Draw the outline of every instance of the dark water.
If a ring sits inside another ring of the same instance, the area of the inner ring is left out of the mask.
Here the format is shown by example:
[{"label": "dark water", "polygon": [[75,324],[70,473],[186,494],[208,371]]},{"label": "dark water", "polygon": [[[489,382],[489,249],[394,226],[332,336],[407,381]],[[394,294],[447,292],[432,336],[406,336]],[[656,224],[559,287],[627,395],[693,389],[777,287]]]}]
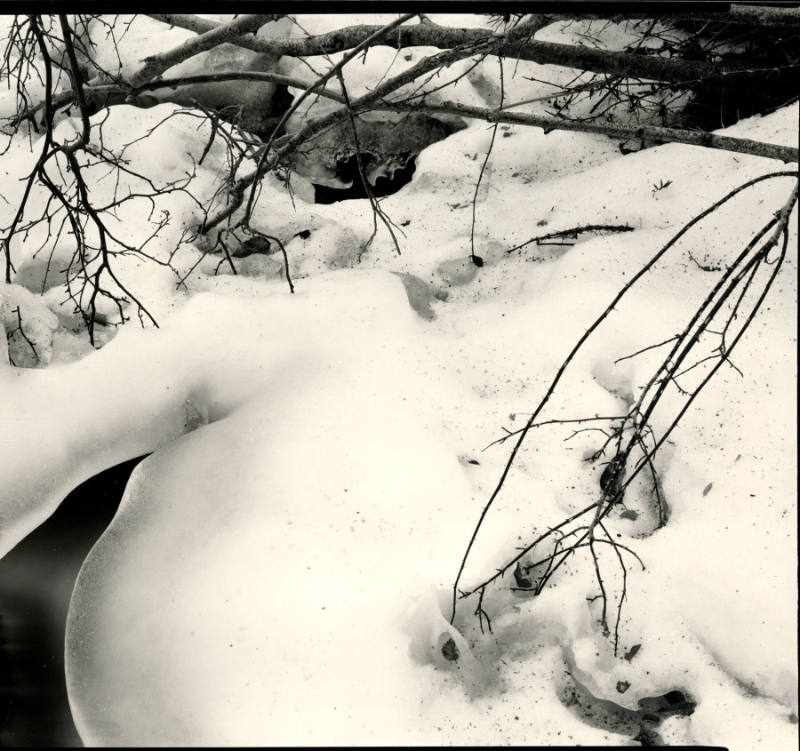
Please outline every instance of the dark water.
[{"label": "dark water", "polygon": [[74,582],[83,560],[116,511],[126,483],[139,458],[116,466],[90,479],[74,490],[50,519],[0,560],[0,747],[63,746],[82,746],[72,721],[65,688],[63,644],[67,609]]},{"label": "dark water", "polygon": [[[391,195],[410,182],[416,168],[416,157],[411,157],[405,166],[396,170],[392,177],[382,176],[376,180],[376,184],[368,189],[363,180],[358,165],[358,160],[355,155],[337,164],[337,176],[346,182],[352,181],[352,187],[340,189],[315,184],[315,202],[319,204],[329,204],[344,200],[368,198],[370,192],[375,198]],[[362,165],[366,169],[372,161],[379,158],[365,153],[362,157]]]}]

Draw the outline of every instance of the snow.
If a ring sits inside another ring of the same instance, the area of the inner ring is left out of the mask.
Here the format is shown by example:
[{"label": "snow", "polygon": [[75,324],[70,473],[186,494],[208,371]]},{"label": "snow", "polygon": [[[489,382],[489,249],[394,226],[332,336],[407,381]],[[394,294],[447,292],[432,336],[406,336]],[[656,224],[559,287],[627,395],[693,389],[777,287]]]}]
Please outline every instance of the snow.
[{"label": "snow", "polygon": [[[152,451],[133,473],[117,515],[83,565],[67,623],[67,682],[76,725],[87,745],[637,744],[627,726],[605,724],[564,699],[575,687],[629,711],[642,699],[679,690],[697,704],[693,715],[667,717],[657,729],[666,743],[724,745],[735,751],[797,747],[796,560],[796,208],[788,257],[766,303],[732,357],[741,374],[724,367],[680,423],[657,460],[670,520],[655,532],[652,518],[610,519],[609,526],[646,564],[630,559],[618,654],[598,625],[597,583],[589,555],[576,555],[537,598],[509,590],[510,572],[483,602],[494,631],[481,634],[473,598],[463,601],[450,625],[450,591],[471,532],[507,461],[510,443],[482,449],[526,420],[572,346],[627,280],[693,216],[748,179],[788,167],[760,158],[671,144],[624,156],[603,136],[500,126],[476,200],[474,247],[484,266],[469,263],[472,199],[492,132],[479,122],[424,150],[411,183],[380,205],[399,227],[400,256],[382,226],[368,248],[373,218],[367,200],[319,206],[267,179],[257,201],[252,226],[284,241],[297,293],[290,295],[280,254],[239,259],[235,277],[192,233],[230,171],[225,150],[215,146],[199,164],[209,131],[193,114],[167,104],[143,111],[123,104],[92,120],[109,153],[121,153],[157,187],[185,177],[193,197],[180,189],[130,203],[113,226],[129,245],[144,242],[168,211],[169,221],[142,254],[118,252],[118,274],[158,319],[159,328],[103,327],[99,351],[83,345],[59,275],[49,282],[41,265],[52,251],[58,270],[70,256],[38,227],[16,251],[17,282],[0,288],[2,319],[8,333],[22,320],[40,358],[36,369],[0,364],[0,552],[4,553],[51,514],[70,489],[107,466]],[[693,230],[624,298],[571,366],[540,420],[623,414],[663,357],[663,348],[614,365],[614,360],[670,337],[683,326],[718,277],[692,263],[725,264],[787,199],[793,179],[783,177],[756,184]],[[600,466],[584,461],[605,439],[567,424],[533,429],[475,543],[459,586],[472,589],[543,531],[596,499]],[[728,135],[795,144],[798,104],[724,130]],[[573,247],[532,244],[510,254],[505,251],[540,234],[591,224],[630,225],[632,232],[581,237]],[[91,168],[93,196],[99,203],[146,187],[144,180]],[[21,176],[38,144],[14,138],[3,167]],[[612,552],[601,551],[607,585],[618,592],[621,577]],[[353,87],[365,86],[386,49],[355,69]],[[653,428],[661,435],[676,412],[676,403],[654,415]],[[521,79],[506,79],[511,101],[532,93]],[[323,16],[300,20],[311,33],[326,32]],[[24,358],[26,343],[14,335],[8,354]],[[469,103],[487,105],[479,87],[469,86]],[[459,653],[456,661],[442,653],[450,639]]]}]

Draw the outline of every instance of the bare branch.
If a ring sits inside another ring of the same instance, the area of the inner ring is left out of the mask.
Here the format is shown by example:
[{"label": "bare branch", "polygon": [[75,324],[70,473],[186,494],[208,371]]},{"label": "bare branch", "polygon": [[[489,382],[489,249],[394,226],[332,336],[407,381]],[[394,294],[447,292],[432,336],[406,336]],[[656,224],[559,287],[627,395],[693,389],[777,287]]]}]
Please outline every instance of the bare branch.
[{"label": "bare branch", "polygon": [[218,25],[213,29],[170,50],[147,58],[143,67],[130,78],[130,85],[135,86],[152,80],[169,68],[199,53],[212,48],[221,43],[236,39],[242,34],[255,31],[268,22],[280,17],[272,14],[248,15],[241,16],[226,24]]},{"label": "bare branch", "polygon": [[412,110],[432,114],[449,114],[495,122],[511,123],[541,127],[547,132],[554,130],[576,131],[597,133],[627,140],[635,139],[666,143],[673,142],[781,160],[786,163],[797,162],[800,155],[799,148],[772,144],[752,140],[719,135],[710,132],[652,126],[628,126],[569,120],[523,113],[515,113],[471,106],[453,102],[445,102],[435,105],[423,103],[413,105],[382,103],[373,108],[400,111]]},{"label": "bare branch", "polygon": [[588,232],[624,232],[633,231],[634,228],[628,225],[593,225],[589,224],[552,232],[537,236],[530,239],[507,250],[507,253],[515,252],[532,243],[540,244],[542,241],[567,238],[577,239],[578,235]]},{"label": "bare branch", "polygon": [[82,126],[81,137],[69,148],[76,149],[88,143],[90,130],[89,115],[78,64],[72,39],[72,32],[69,26],[65,15],[59,14],[59,20],[68,60],[70,77],[74,94],[79,108]]},{"label": "bare branch", "polygon": [[[698,81],[734,77],[745,80],[753,74],[753,68],[745,65],[717,65],[703,62],[596,49],[584,46],[535,41],[531,38],[519,39],[520,34],[498,34],[490,30],[458,28],[424,24],[399,28],[392,36],[370,43],[398,48],[425,46],[446,49],[467,44],[485,44],[487,54],[510,57],[542,64],[550,64],[590,71],[687,85]],[[250,40],[242,45],[252,50],[281,56],[302,57],[337,53],[358,46],[382,27],[362,25],[349,27],[302,39]],[[186,21],[184,17],[150,14],[153,18],[196,30],[202,27],[195,21]],[[543,28],[564,16],[542,15],[533,17],[538,28]],[[239,40],[225,39],[238,45]],[[798,67],[790,64],[784,70]]]},{"label": "bare branch", "polygon": [[[538,538],[516,555],[494,574],[469,592],[462,593],[461,597],[467,597],[499,578],[539,542],[594,508],[596,516],[575,545],[580,544],[591,536],[596,525],[601,522],[638,474],[650,461],[670,435],[699,393],[729,356],[732,349],[744,333],[761,305],[777,273],[786,249],[788,219],[797,201],[798,187],[796,182],[791,197],[766,227],[775,227],[773,234],[730,283],[726,292],[709,311],[701,328],[706,328],[726,299],[756,263],[764,259],[783,232],[784,248],[764,289],[735,338],[703,381],[688,397],[683,407],[665,432],[625,481],[610,494],[605,492],[601,502],[594,502]],[[519,434],[492,494],[482,510],[462,558],[452,589],[451,623],[455,620],[460,580],[473,545],[488,513],[502,489],[528,432],[534,427],[536,419],[552,396],[563,374],[584,344],[614,309],[625,294],[693,227],[744,190],[763,181],[783,177],[797,178],[796,172],[785,171],[759,176],[739,186],[689,221],[627,282],[601,314],[579,339],[562,363],[549,387]],[[653,409],[663,391],[663,383],[661,389],[639,419],[639,430],[635,431],[627,448],[622,454],[627,457],[633,444],[638,441],[642,430],[648,423]],[[704,309],[716,295],[714,291],[693,318],[683,335],[679,336],[677,347],[686,336]],[[565,550],[563,556],[547,576],[551,577],[575,550],[573,546]],[[753,240],[740,257],[744,258],[754,245]],[[641,396],[638,404],[631,412],[638,415],[641,407]],[[675,372],[680,363],[680,358],[672,364],[671,373]],[[694,339],[684,351],[684,356],[696,340],[696,334]],[[671,352],[662,368],[669,367]],[[655,381],[655,376],[646,389],[645,394]]]}]

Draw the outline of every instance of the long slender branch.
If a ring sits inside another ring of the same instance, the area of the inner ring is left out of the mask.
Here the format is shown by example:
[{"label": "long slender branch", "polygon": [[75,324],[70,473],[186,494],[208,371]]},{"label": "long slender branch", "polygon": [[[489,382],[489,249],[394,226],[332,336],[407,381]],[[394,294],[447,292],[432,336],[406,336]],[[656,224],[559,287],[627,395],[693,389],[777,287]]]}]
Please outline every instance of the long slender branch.
[{"label": "long slender branch", "polygon": [[773,236],[759,253],[757,257],[750,261],[743,271],[742,277],[766,256],[768,250],[775,246],[780,238],[783,237],[783,247],[772,271],[762,291],[735,337],[724,353],[721,353],[717,362],[687,398],[684,404],[665,432],[645,456],[625,483],[621,490],[630,483],[655,455],[677,426],[696,398],[724,364],[729,361],[731,352],[747,330],[750,324],[760,308],[779,271],[786,253],[788,242],[788,234],[787,227],[789,215],[797,201],[798,191],[796,186],[783,211]]},{"label": "long slender branch", "polygon": [[[780,160],[786,163],[799,161],[800,152],[798,148],[721,135],[705,131],[649,126],[628,126],[565,120],[548,116],[471,106],[456,102],[444,101],[438,104],[428,104],[423,100],[417,103],[366,100],[362,98],[352,102],[351,107],[362,111],[366,109],[402,112],[423,112],[433,115],[455,115],[497,123],[505,123],[540,127],[546,131],[557,130],[598,133],[627,140],[643,140],[680,143]],[[305,89],[309,84],[303,80],[275,73],[247,71],[232,71],[147,82],[133,89],[133,94],[145,91],[196,83],[243,80],[270,82]],[[307,125],[308,130],[291,136],[300,142],[348,116],[344,109],[328,116],[324,121],[316,120]],[[100,84],[86,88],[87,95],[98,97],[131,91],[127,87],[116,84]],[[329,88],[320,88],[315,93],[344,105],[344,97]]]},{"label": "long slender branch", "polygon": [[[373,43],[400,49],[413,46],[427,46],[443,49],[464,44],[491,41],[487,54],[502,55],[542,64],[551,64],[590,71],[685,84],[703,80],[732,77],[747,79],[754,72],[751,66],[736,64],[721,65],[703,62],[596,49],[584,46],[528,40],[515,40],[485,29],[454,28],[429,24],[402,27],[392,36]],[[303,57],[337,53],[355,47],[382,27],[369,25],[357,25],[301,39],[249,40],[244,45],[249,49],[281,56]],[[185,17],[151,14],[152,18],[195,30],[203,27],[196,20],[188,21]],[[562,16],[540,16],[542,25],[548,25]],[[237,45],[238,40],[228,39]],[[786,68],[797,68],[795,64]]]},{"label": "long slender branch", "polygon": [[423,102],[412,104],[382,102],[373,108],[400,111],[412,111],[440,114],[456,115],[493,122],[500,122],[541,127],[546,131],[560,130],[597,133],[628,140],[644,140],[681,143],[781,160],[786,163],[797,162],[800,155],[798,148],[715,134],[710,132],[652,126],[628,126],[565,120],[546,116],[477,107],[454,102],[443,102],[439,104],[427,104]]},{"label": "long slender branch", "polygon": [[[483,259],[475,254],[475,231],[477,215],[477,209],[478,197],[482,181],[493,150],[496,139],[498,127],[498,123],[494,123],[491,129],[491,135],[489,144],[476,181],[472,199],[471,214],[470,239],[470,258],[473,264],[479,266],[483,266]],[[500,91],[499,96],[498,109],[502,110],[505,99],[505,84],[503,62],[503,57],[498,58],[499,66],[499,73]]]},{"label": "long slender branch", "polygon": [[90,126],[88,110],[73,42],[73,35],[65,15],[60,13],[59,21],[69,64],[69,73],[73,91],[79,108],[82,126],[81,137],[69,148],[76,149],[89,142]]},{"label": "long slender branch", "polygon": [[377,234],[377,219],[380,218],[390,235],[398,255],[402,255],[399,243],[393,228],[393,224],[391,220],[382,209],[379,202],[374,195],[371,189],[362,158],[362,151],[359,139],[355,120],[350,107],[350,102],[343,75],[340,69],[337,73],[342,92],[345,97],[346,101],[351,137],[353,141],[359,176],[371,206],[373,222],[373,229],[372,233],[359,254],[359,261],[372,243]]},{"label": "long slender branch", "polygon": [[[761,240],[778,222],[778,217],[772,217],[755,235],[719,279],[682,331],[674,337],[675,343],[630,409],[630,415],[638,415],[640,425],[648,425],[652,413],[670,382],[680,375],[679,368],[709,325],[718,307],[737,286],[742,264]],[[644,404],[649,396],[649,403],[645,409]],[[712,315],[706,312],[712,308]],[[656,387],[655,395],[650,393]],[[707,318],[700,321],[705,313]],[[731,277],[735,281],[730,284]],[[631,443],[636,439],[633,435]]]},{"label": "long slender branch", "polygon": [[[785,171],[767,174],[753,179],[733,190],[688,222],[624,285],[611,302],[582,335],[565,358],[547,390],[521,431],[510,453],[494,491],[483,508],[463,555],[452,589],[452,600],[451,623],[455,620],[460,580],[478,534],[488,513],[502,489],[524,441],[539,415],[553,394],[563,374],[584,344],[617,305],[623,297],[689,230],[740,192],[760,182],[779,177],[796,177],[796,172]],[[603,518],[645,464],[641,463],[603,508],[593,503],[578,514],[582,514],[592,508],[597,508],[598,514],[594,521],[595,525]],[[500,576],[537,543],[535,541],[479,587],[490,583]],[[651,458],[669,434],[671,427],[650,454]],[[684,414],[687,405],[681,413],[678,419]],[[544,539],[549,532],[538,539]],[[461,596],[468,596],[476,590]],[[796,188],[794,194],[796,201]]]}]

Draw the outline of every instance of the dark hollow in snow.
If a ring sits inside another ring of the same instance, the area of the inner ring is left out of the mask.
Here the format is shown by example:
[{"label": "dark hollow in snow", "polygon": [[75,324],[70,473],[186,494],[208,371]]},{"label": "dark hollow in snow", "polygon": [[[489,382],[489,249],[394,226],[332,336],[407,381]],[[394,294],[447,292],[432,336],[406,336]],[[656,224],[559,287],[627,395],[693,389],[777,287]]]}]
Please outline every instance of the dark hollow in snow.
[{"label": "dark hollow in snow", "polygon": [[[347,159],[337,162],[336,174],[343,182],[353,182],[349,188],[341,189],[314,184],[315,202],[319,204],[330,204],[341,200],[368,198],[368,192],[360,173],[357,156],[354,154]],[[371,194],[377,198],[394,194],[404,186],[409,183],[416,169],[416,159],[412,155],[403,167],[396,170],[391,178],[387,176],[378,177],[374,186],[370,186]],[[368,152],[362,152],[362,168],[366,171],[379,157]]]},{"label": "dark hollow in snow", "polygon": [[[686,692],[676,689],[659,696],[645,697],[638,701],[638,709],[629,709],[609,700],[596,697],[572,674],[568,673],[559,693],[559,697],[564,705],[585,723],[605,731],[627,735],[645,747],[659,746],[664,743],[657,729],[663,720],[671,716],[689,716],[695,711],[696,703]],[[621,693],[627,691],[630,685],[621,690],[619,684],[616,689]]]},{"label": "dark hollow in snow", "polygon": [[70,493],[53,516],[0,560],[0,747],[82,746],[74,726],[68,704],[64,673],[64,634],[67,610],[73,586],[82,562],[115,513],[132,469],[141,461],[141,457],[111,468],[88,480]]}]

